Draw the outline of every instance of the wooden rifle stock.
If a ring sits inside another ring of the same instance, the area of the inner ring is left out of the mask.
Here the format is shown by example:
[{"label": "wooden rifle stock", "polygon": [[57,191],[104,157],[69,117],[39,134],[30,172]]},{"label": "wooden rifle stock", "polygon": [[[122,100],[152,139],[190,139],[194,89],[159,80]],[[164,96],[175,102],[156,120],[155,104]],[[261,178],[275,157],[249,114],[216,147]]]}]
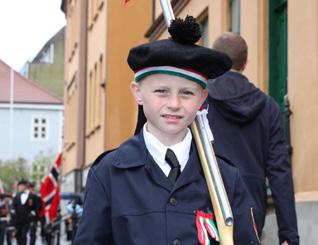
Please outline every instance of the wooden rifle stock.
[{"label": "wooden rifle stock", "polygon": [[[233,219],[231,210],[226,193],[221,175],[218,166],[213,149],[211,142],[209,141],[207,146],[204,139],[201,138],[205,137],[208,138],[202,134],[206,133],[200,130],[201,125],[198,122],[198,115],[196,119],[191,125],[191,128],[198,152],[208,188],[217,224],[220,237],[220,244],[225,245],[234,245],[233,236]],[[212,164],[206,152],[210,147],[210,156],[214,157]]]}]

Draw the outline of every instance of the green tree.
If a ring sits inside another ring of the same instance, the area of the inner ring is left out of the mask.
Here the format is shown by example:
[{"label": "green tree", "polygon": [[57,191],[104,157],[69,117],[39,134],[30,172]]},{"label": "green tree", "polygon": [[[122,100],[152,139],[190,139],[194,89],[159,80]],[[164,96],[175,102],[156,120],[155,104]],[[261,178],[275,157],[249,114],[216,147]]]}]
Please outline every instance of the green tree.
[{"label": "green tree", "polygon": [[34,161],[32,163],[32,169],[31,178],[36,184],[37,190],[43,177],[47,175],[49,173],[50,167],[52,167],[53,166],[55,154],[49,151],[50,152],[45,153],[42,151],[41,151],[34,157]]},{"label": "green tree", "polygon": [[24,179],[29,179],[30,175],[30,174],[27,162],[24,158],[16,158],[18,159],[9,160],[2,162],[0,162],[0,179],[1,179],[3,183],[3,187],[6,192],[13,192],[16,190],[13,190],[14,186],[13,186],[16,181],[23,178]]}]

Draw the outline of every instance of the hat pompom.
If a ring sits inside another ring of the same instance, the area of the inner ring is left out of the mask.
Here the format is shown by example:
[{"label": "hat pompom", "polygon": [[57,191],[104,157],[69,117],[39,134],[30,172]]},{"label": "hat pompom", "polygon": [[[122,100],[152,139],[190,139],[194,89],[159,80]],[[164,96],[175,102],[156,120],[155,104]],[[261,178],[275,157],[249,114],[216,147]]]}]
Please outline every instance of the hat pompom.
[{"label": "hat pompom", "polygon": [[199,24],[196,22],[195,18],[191,16],[187,16],[184,20],[180,18],[171,21],[171,24],[168,30],[173,40],[174,40],[182,44],[185,44],[190,45],[194,44],[199,40],[201,36],[201,32]]}]

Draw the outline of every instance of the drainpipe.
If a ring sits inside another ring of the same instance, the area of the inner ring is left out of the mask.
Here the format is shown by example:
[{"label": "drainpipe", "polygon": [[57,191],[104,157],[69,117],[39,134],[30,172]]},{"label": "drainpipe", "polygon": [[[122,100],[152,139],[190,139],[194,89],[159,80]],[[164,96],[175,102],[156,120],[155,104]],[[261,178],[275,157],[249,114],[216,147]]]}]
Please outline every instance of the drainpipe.
[{"label": "drainpipe", "polygon": [[78,116],[77,120],[78,124],[77,141],[77,165],[78,171],[75,172],[75,192],[80,192],[82,189],[82,171],[85,165],[85,138],[86,106],[86,77],[87,55],[87,17],[88,1],[77,1],[80,5],[79,8],[79,44],[78,48],[79,52],[78,75],[78,99],[77,103],[78,107]]}]

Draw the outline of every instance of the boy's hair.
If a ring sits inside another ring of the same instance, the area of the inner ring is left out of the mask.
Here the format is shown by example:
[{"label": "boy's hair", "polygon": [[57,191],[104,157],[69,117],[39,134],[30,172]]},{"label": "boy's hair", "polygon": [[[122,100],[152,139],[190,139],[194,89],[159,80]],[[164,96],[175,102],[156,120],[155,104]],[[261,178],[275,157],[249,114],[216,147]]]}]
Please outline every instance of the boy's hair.
[{"label": "boy's hair", "polygon": [[248,49],[246,42],[240,35],[230,32],[226,32],[222,34],[214,41],[212,48],[220,52],[227,54],[230,58],[232,62],[232,69],[239,70],[237,71],[243,70],[245,66],[247,61]]}]

